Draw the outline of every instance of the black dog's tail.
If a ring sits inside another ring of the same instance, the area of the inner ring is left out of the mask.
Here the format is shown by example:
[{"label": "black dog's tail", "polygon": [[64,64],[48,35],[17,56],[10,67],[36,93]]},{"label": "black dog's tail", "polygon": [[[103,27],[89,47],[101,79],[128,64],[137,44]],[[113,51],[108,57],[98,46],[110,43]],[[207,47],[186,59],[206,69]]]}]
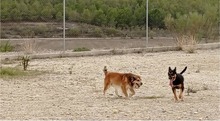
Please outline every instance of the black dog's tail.
[{"label": "black dog's tail", "polygon": [[187,67],[187,65],[182,72],[179,73],[182,74],[186,71]]},{"label": "black dog's tail", "polygon": [[103,71],[106,77],[107,74],[107,67],[105,65]]}]

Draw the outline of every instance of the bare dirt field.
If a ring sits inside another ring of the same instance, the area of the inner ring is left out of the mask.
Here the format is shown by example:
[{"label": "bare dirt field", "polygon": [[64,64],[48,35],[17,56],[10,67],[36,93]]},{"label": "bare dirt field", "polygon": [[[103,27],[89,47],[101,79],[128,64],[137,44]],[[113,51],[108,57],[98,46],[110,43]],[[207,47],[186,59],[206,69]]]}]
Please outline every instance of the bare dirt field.
[{"label": "bare dirt field", "polygon": [[[49,120],[61,119],[65,120],[69,119],[78,120],[86,119],[103,120],[115,119],[134,120],[194,120],[216,120],[220,119],[219,106],[219,101],[220,97],[219,92],[220,66],[219,55],[220,49],[212,50],[197,50],[196,53],[189,54],[182,51],[174,51],[155,53],[145,53],[135,54],[99,56],[84,57],[62,58],[31,60],[28,70],[46,71],[46,73],[33,77],[22,77],[11,79],[0,79],[0,119],[28,119],[32,120],[37,119],[45,119]],[[106,96],[103,96],[103,83],[104,75],[102,70],[105,65],[109,71],[126,72],[130,72],[141,75],[143,84],[140,88],[136,90],[136,94],[129,99],[121,98],[116,97],[113,87],[109,89]],[[184,74],[185,80],[185,84],[184,101],[174,102],[172,93],[167,75],[168,66],[177,67],[177,72],[180,72],[186,65],[188,68]],[[14,63],[16,64],[4,65],[1,66],[18,66],[19,62]],[[188,89],[192,89],[195,93],[186,94]],[[69,73],[71,66],[72,74]]]},{"label": "bare dirt field", "polygon": [[[65,46],[66,50],[71,50],[84,47],[92,50],[94,49],[98,50],[103,49],[116,49],[121,48],[119,49],[126,48],[140,48],[156,46],[174,46],[176,42],[173,38],[163,37],[156,37],[153,39],[149,39],[147,43],[145,38],[136,38],[132,39],[122,38],[66,38],[65,42]],[[38,52],[46,51],[50,50],[54,51],[62,51],[64,47],[64,42],[62,38],[29,38],[25,39],[11,39],[9,40],[11,44],[15,47],[15,51],[24,51],[24,47],[29,46],[34,46],[30,49],[33,49]],[[9,39],[3,39],[2,42],[6,40],[6,41]],[[203,43],[205,42],[200,42]]]},{"label": "bare dirt field", "polygon": [[[66,38],[65,43],[65,50],[68,51],[72,51],[76,49],[82,48],[86,48],[90,50],[98,50],[119,49],[138,48],[153,47],[172,46],[176,46],[176,41],[171,37],[155,37],[146,41],[146,38],[142,37],[144,38],[135,38],[131,39],[127,38]],[[13,50],[16,52],[20,52],[23,51],[27,52],[32,51],[39,53],[51,52],[56,51],[63,51],[64,49],[64,42],[62,38],[28,38],[24,39],[9,39],[10,44],[11,43],[14,48]],[[218,40],[209,40],[208,43],[219,42]],[[201,40],[198,44],[202,44],[207,43],[205,40]],[[8,39],[1,39],[0,42],[8,41]]]}]

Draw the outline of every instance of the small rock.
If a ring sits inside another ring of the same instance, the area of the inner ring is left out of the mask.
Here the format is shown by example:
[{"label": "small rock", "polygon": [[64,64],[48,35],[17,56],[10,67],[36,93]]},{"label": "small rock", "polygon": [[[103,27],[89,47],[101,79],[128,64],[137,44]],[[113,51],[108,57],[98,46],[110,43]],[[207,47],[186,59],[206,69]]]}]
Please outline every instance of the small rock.
[{"label": "small rock", "polygon": [[120,110],[114,109],[113,112],[113,114],[117,114],[119,111]]},{"label": "small rock", "polygon": [[194,114],[197,114],[199,112],[194,112]]},{"label": "small rock", "polygon": [[164,110],[161,112],[164,113],[168,111]]},{"label": "small rock", "polygon": [[204,118],[208,119],[210,117],[207,116]]}]

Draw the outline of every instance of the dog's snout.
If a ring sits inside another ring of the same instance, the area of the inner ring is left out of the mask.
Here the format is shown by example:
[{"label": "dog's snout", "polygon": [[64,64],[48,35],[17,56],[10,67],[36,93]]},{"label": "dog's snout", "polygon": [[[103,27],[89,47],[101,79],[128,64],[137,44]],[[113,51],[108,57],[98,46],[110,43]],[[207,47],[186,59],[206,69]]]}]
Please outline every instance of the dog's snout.
[{"label": "dog's snout", "polygon": [[140,84],[141,85],[143,85],[142,81]]}]

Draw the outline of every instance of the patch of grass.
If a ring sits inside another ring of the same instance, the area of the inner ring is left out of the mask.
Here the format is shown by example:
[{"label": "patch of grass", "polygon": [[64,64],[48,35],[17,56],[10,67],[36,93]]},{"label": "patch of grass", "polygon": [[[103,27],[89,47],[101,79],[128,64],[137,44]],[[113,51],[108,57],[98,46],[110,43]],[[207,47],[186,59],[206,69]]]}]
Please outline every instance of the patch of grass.
[{"label": "patch of grass", "polygon": [[0,70],[0,74],[1,78],[3,76],[20,76],[28,74],[23,71],[17,68],[7,67],[4,68],[1,68]]},{"label": "patch of grass", "polygon": [[13,49],[14,48],[9,41],[5,41],[7,42],[1,42],[0,45],[0,52],[11,52]]},{"label": "patch of grass", "polygon": [[11,77],[17,77],[28,76],[32,76],[42,74],[42,72],[38,71],[24,71],[18,68],[14,67],[3,67],[1,68],[0,69],[0,78]]},{"label": "patch of grass", "polygon": [[82,48],[77,48],[73,50],[73,52],[77,52],[86,51],[91,51],[91,50],[85,47],[80,47]]}]

